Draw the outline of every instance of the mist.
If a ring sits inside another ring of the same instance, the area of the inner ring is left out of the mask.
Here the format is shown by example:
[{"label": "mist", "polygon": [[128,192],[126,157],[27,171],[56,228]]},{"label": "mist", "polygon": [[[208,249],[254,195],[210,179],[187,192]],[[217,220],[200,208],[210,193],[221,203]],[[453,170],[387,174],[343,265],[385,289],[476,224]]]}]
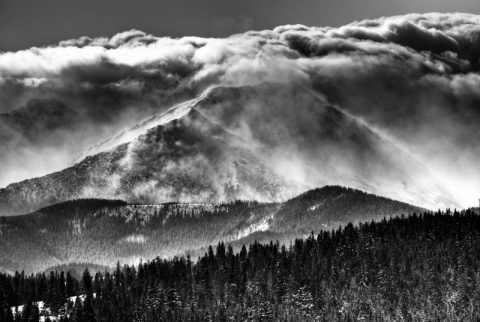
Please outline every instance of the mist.
[{"label": "mist", "polygon": [[[126,31],[110,37],[71,39],[52,45],[13,52],[0,53],[0,114],[12,113],[35,99],[58,101],[72,112],[57,126],[46,125],[29,134],[26,128],[3,121],[0,132],[2,170],[0,174],[0,186],[60,170],[92,145],[134,125],[149,116],[163,112],[178,103],[193,98],[212,86],[253,86],[268,82],[280,82],[310,89],[324,102],[355,118],[420,162],[443,182],[463,207],[475,205],[480,189],[480,172],[477,164],[480,157],[480,134],[477,129],[480,119],[480,74],[480,17],[475,15],[431,13],[382,18],[357,22],[338,28],[295,25],[280,26],[272,30],[250,31],[225,38],[184,37],[175,39],[158,37],[136,30]],[[337,151],[335,145],[321,139],[326,135],[310,117],[315,114],[295,107],[312,105],[301,100],[307,96],[300,96],[282,105],[282,97],[267,106],[278,106],[279,110],[265,109],[261,99],[254,103],[239,97],[248,104],[242,108],[246,111],[236,120],[225,119],[220,112],[202,111],[207,115],[228,126],[235,133],[261,148],[272,147],[282,143],[282,149],[271,149],[265,161],[282,160],[273,166],[290,179],[309,186],[330,182],[324,175],[332,162],[327,156],[333,154],[346,161],[337,177],[351,175],[358,171],[374,172],[367,163],[353,162],[347,152]],[[322,152],[316,148],[306,149],[312,141],[323,148]],[[230,111],[225,104],[213,104],[217,109]],[[325,164],[325,169],[317,172],[318,164]],[[318,173],[313,181],[310,173]],[[45,111],[47,121],[51,112]]]}]

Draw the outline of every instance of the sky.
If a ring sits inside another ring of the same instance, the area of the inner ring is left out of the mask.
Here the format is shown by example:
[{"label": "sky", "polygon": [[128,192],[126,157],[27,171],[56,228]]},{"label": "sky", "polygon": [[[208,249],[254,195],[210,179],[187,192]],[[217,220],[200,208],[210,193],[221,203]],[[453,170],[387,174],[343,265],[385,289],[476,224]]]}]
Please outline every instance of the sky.
[{"label": "sky", "polygon": [[276,26],[290,24],[303,24],[309,26],[327,26],[338,27],[354,21],[409,13],[442,12],[457,12],[480,13],[480,3],[476,0],[405,0],[397,1],[375,0],[246,0],[239,1],[227,0],[40,0],[1,0],[0,5],[0,51],[14,51],[31,47],[57,43],[62,40],[87,36],[91,37],[110,36],[125,30],[136,29],[159,36],[179,37],[186,36],[215,37],[224,37],[231,34],[251,30],[272,29]]}]

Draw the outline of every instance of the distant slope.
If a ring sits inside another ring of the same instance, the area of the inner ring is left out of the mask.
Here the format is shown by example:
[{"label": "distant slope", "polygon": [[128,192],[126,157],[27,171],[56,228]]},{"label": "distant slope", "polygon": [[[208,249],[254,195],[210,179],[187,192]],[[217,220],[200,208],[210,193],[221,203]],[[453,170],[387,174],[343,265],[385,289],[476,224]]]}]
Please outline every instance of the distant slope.
[{"label": "distant slope", "polygon": [[[51,139],[57,130],[62,129],[68,129],[73,123],[78,116],[76,112],[68,107],[62,102],[52,99],[32,99],[24,106],[4,114],[0,114],[0,123],[10,129],[10,134],[15,135],[11,132],[14,131],[24,139],[37,143]],[[0,136],[4,138],[9,135],[6,128],[1,126],[0,132]]]},{"label": "distant slope", "polygon": [[[0,165],[10,162],[21,153],[25,151],[22,149],[33,150],[41,148],[50,147],[62,141],[65,132],[72,129],[78,116],[76,112],[68,107],[63,103],[53,99],[32,99],[27,104],[8,113],[0,114]],[[0,173],[0,183],[3,176]]]},{"label": "distant slope", "polygon": [[405,203],[363,192],[359,190],[334,186],[328,186],[311,190],[291,199],[284,203],[280,211],[276,214],[275,219],[272,223],[271,230],[283,233],[289,232],[308,233],[312,230],[317,231],[321,229],[330,229],[345,223],[351,222],[355,224],[362,222],[374,220],[381,220],[385,217],[392,216],[400,216],[403,214],[411,214],[415,212],[421,212],[423,209]]},{"label": "distant slope", "polygon": [[268,242],[273,239],[288,243],[290,239],[325,229],[329,229],[361,220],[379,220],[386,217],[422,211],[417,207],[343,187],[324,187],[303,194],[284,203],[235,202],[220,204],[195,204],[173,203],[157,205],[128,205],[121,201],[109,200],[76,200],[48,207],[28,215],[0,218],[0,268],[11,271],[17,270],[38,271],[50,267],[76,262],[90,263],[112,267],[118,261],[132,263],[160,256],[167,257],[189,253],[195,258],[205,252],[207,245],[224,241],[238,248],[255,240]]}]

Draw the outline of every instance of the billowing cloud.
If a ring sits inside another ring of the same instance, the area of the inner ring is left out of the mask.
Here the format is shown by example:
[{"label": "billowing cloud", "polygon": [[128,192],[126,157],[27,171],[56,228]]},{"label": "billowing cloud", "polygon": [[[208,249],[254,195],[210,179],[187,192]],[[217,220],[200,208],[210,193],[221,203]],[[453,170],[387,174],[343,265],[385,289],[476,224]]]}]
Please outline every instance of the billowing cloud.
[{"label": "billowing cloud", "polygon": [[[35,98],[56,100],[63,103],[78,114],[74,128],[62,132],[63,142],[54,144],[63,151],[75,141],[77,146],[68,153],[59,153],[64,159],[72,158],[94,141],[103,139],[151,114],[162,111],[176,103],[195,96],[211,85],[245,85],[272,81],[301,83],[314,89],[328,101],[362,120],[418,158],[448,182],[466,202],[471,203],[480,190],[480,177],[476,160],[480,158],[478,125],[480,121],[480,16],[459,13],[451,14],[430,13],[390,17],[360,21],[338,28],[289,25],[263,31],[250,31],[223,39],[188,37],[176,39],[153,36],[137,30],[126,31],[110,37],[72,39],[50,46],[0,54],[0,113],[9,112]],[[239,25],[242,30],[251,25],[251,20],[223,21],[219,25]],[[58,169],[63,162],[54,162],[55,168],[45,167],[44,173]],[[12,182],[0,174],[0,186]]]}]

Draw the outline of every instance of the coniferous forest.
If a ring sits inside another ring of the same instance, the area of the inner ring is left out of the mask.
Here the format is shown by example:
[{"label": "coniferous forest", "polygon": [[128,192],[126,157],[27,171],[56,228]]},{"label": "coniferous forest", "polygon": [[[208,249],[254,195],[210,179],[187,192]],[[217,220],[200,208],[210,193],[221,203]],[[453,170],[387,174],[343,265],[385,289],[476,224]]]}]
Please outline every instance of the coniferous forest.
[{"label": "coniferous forest", "polygon": [[197,260],[189,258],[159,259],[133,266],[118,264],[115,270],[95,273],[85,270],[81,279],[76,279],[67,272],[55,272],[27,276],[23,273],[0,274],[0,321],[104,321],[400,321],[478,321],[480,316],[480,217],[472,210],[449,212],[414,214],[355,226],[351,224],[333,231],[323,231],[304,239],[297,239],[289,245],[252,243],[235,253],[232,247],[222,243],[208,248],[208,252]]},{"label": "coniferous forest", "polygon": [[150,260],[157,257],[166,258],[189,255],[195,259],[207,252],[209,245],[216,245],[220,242],[231,244],[235,252],[240,251],[243,244],[248,245],[256,241],[263,243],[279,240],[281,244],[289,244],[291,240],[308,236],[312,230],[317,233],[321,230],[335,229],[350,222],[356,224],[368,220],[378,221],[385,217],[425,211],[418,207],[353,189],[336,186],[327,186],[306,192],[282,203],[263,203],[239,200],[218,204],[167,203],[156,205],[131,204],[118,200],[81,199],[53,205],[23,216],[0,217],[0,272],[12,274],[23,270],[28,274],[51,270],[64,270],[73,263],[88,264],[79,269],[77,275],[81,276],[86,266],[91,270],[97,270],[93,264],[114,268],[118,260],[123,264],[137,264],[140,258]]}]

